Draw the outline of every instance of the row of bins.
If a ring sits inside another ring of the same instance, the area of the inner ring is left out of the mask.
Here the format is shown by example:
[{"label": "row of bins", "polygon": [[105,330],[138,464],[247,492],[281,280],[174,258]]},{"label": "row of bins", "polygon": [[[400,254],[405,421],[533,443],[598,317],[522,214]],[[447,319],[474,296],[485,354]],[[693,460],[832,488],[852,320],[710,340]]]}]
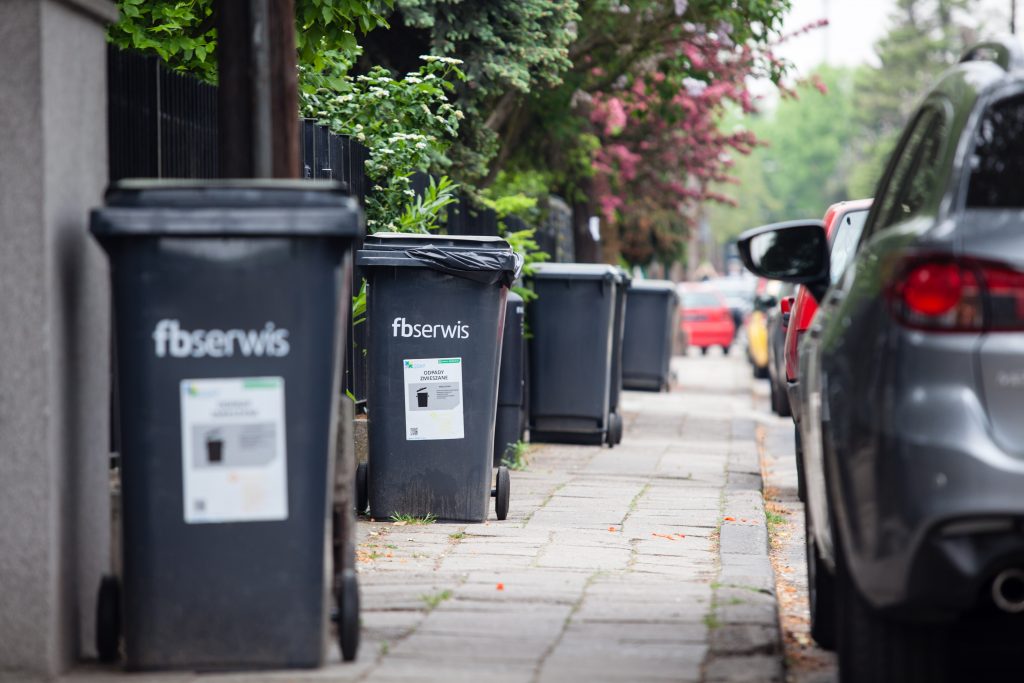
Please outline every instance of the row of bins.
[{"label": "row of bins", "polygon": [[[101,586],[97,617],[97,647],[110,660],[123,652],[127,666],[134,669],[312,667],[324,663],[329,620],[333,614],[344,659],[354,658],[359,639],[351,486],[335,487],[341,363],[350,306],[354,243],[362,234],[362,216],[356,203],[331,184],[250,181],[123,183],[109,191],[106,206],[94,212],[90,229],[109,255],[112,273],[120,460],[120,566]],[[367,237],[355,258],[367,280],[369,462],[363,476],[353,476],[352,455],[340,460],[343,477],[367,489],[356,493],[378,517],[403,515],[475,522],[487,519],[492,497],[499,520],[509,513],[509,470],[501,464],[529,427],[531,440],[615,445],[622,439],[621,388],[666,389],[676,303],[672,283],[631,282],[623,269],[601,264],[542,264],[526,282],[537,294],[524,321],[524,300],[508,291],[521,272],[522,260],[501,238],[380,233]]]},{"label": "row of bins", "polygon": [[674,284],[668,281],[632,280],[622,268],[603,264],[540,264],[530,281],[538,299],[531,303],[528,317],[531,334],[529,345],[529,428],[531,441],[615,445],[621,442],[624,422],[618,405],[622,388],[661,391],[668,388],[672,340],[677,322],[678,300]]}]

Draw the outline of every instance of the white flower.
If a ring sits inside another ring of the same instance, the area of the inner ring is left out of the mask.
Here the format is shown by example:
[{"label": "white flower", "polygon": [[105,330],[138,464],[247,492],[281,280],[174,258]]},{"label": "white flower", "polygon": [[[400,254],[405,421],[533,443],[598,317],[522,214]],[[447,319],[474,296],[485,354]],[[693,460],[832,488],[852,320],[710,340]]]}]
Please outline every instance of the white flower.
[{"label": "white flower", "polygon": [[463,120],[464,118],[464,113],[460,110],[456,110],[455,113],[455,117],[459,120]]},{"label": "white flower", "polygon": [[690,77],[685,77],[681,83],[691,97],[696,97],[702,95],[708,84],[703,81]]},{"label": "white flower", "polygon": [[437,78],[436,75],[432,74],[427,74],[424,78],[425,81],[434,80]]},{"label": "white flower", "polygon": [[374,185],[372,189],[376,191],[383,191],[384,189],[382,186],[378,185]]},{"label": "white flower", "polygon": [[404,79],[406,83],[411,84],[418,84],[422,83],[422,79],[417,76],[409,75]]},{"label": "white flower", "polygon": [[415,144],[416,149],[423,150],[427,148],[426,144],[422,142],[419,142]]},{"label": "white flower", "polygon": [[403,190],[403,194],[407,195],[408,196],[412,197],[416,196],[414,191],[410,189],[405,189],[407,190]]}]

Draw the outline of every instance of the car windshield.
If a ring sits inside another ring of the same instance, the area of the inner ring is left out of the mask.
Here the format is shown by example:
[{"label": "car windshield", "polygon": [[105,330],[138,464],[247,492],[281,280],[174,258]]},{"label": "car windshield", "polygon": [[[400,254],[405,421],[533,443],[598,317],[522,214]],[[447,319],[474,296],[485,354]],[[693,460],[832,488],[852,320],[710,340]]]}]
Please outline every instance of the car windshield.
[{"label": "car windshield", "polygon": [[830,275],[832,284],[836,284],[849,264],[854,254],[866,221],[869,212],[867,208],[848,212],[839,218],[839,222],[833,230],[830,258]]},{"label": "car windshield", "polygon": [[707,291],[688,291],[683,293],[683,304],[685,308],[699,309],[714,308],[720,308],[722,304],[717,294]]}]

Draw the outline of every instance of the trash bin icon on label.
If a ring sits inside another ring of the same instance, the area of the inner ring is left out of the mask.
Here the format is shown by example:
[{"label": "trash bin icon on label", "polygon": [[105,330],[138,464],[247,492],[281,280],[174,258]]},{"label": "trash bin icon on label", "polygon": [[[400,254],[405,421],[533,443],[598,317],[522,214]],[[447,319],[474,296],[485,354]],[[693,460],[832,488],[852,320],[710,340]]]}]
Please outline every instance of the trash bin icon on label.
[{"label": "trash bin icon on label", "polygon": [[206,434],[205,440],[207,459],[208,464],[220,464],[223,460],[223,452],[224,442],[218,430],[214,430]]},{"label": "trash bin icon on label", "polygon": [[428,387],[423,387],[418,389],[416,393],[418,407],[423,408],[428,407],[429,392]]}]

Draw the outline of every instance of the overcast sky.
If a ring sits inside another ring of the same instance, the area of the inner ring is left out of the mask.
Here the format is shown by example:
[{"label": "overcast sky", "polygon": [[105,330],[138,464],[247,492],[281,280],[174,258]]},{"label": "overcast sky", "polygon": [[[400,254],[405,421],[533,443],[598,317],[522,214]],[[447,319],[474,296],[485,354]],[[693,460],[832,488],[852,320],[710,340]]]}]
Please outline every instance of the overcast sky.
[{"label": "overcast sky", "polygon": [[[789,33],[822,18],[830,19],[826,29],[817,29],[803,36],[789,40],[777,50],[781,55],[793,62],[800,76],[806,75],[816,66],[824,62],[848,66],[874,62],[873,47],[876,40],[884,34],[895,6],[894,0],[793,0],[791,10],[785,22],[784,32]],[[1010,0],[979,0],[980,9],[972,18],[982,23],[982,35],[991,35],[997,32],[1007,32]],[[1024,24],[1024,1],[1018,0],[1018,24]]]}]

